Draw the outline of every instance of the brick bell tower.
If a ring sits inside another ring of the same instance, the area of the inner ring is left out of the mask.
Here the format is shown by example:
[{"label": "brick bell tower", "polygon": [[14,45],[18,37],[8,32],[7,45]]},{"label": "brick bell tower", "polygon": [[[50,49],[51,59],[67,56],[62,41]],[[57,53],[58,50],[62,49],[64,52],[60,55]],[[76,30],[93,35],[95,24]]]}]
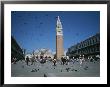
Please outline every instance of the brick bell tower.
[{"label": "brick bell tower", "polygon": [[56,55],[57,59],[61,59],[62,55],[64,55],[63,42],[63,35],[62,26],[59,16],[57,18],[56,31]]}]

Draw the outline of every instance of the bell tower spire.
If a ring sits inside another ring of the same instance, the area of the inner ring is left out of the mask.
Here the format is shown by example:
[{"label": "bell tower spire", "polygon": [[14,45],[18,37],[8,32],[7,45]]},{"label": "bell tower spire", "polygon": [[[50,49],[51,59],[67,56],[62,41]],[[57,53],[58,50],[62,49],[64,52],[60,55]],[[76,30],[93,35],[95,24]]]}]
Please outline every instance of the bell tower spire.
[{"label": "bell tower spire", "polygon": [[57,18],[57,22],[56,29],[57,35],[63,35],[63,33],[62,28],[63,30],[62,26],[59,16]]}]

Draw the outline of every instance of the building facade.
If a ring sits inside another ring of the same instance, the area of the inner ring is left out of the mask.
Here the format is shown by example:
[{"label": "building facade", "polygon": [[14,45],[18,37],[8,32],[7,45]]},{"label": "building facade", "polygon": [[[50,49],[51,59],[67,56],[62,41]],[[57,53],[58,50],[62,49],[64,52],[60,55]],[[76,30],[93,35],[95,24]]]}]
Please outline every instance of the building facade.
[{"label": "building facade", "polygon": [[46,57],[50,57],[53,58],[54,56],[51,50],[47,49],[48,48],[44,48],[42,49],[37,50],[34,52],[34,56],[40,58],[40,56]]},{"label": "building facade", "polygon": [[56,32],[56,57],[57,59],[61,59],[62,55],[64,55],[63,42],[63,36],[62,25],[59,17],[59,15],[57,19]]},{"label": "building facade", "polygon": [[34,51],[31,53],[29,53],[25,55],[25,60],[28,55],[29,58],[33,58],[32,57],[40,59],[42,55],[43,58],[47,57],[48,58],[49,57],[53,59],[54,56],[51,50],[44,48],[40,49],[38,49]]},{"label": "building facade", "polygon": [[67,53],[65,54],[71,57],[74,57],[72,56],[77,57],[80,55],[85,55],[85,57],[94,56],[100,55],[100,35],[98,32],[96,35],[92,36],[85,40],[81,42],[76,44],[76,45],[70,47],[70,49],[69,47]]},{"label": "building facade", "polygon": [[11,59],[14,58],[16,58],[18,60],[24,59],[24,56],[23,51],[20,47],[12,35],[11,38]]}]

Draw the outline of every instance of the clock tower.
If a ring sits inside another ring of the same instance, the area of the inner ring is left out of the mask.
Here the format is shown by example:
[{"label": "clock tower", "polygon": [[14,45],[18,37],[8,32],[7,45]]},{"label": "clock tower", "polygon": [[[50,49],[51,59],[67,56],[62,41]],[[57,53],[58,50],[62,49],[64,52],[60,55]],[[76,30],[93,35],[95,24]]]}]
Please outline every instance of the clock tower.
[{"label": "clock tower", "polygon": [[57,18],[56,31],[56,55],[57,59],[62,59],[60,58],[64,55],[63,42],[63,35],[62,26],[59,16]]}]

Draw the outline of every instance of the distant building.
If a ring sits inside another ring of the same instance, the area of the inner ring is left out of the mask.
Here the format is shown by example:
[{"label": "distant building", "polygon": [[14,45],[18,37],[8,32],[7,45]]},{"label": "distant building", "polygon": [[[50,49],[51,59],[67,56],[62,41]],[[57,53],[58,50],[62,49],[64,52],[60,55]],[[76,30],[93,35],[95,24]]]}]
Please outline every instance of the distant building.
[{"label": "distant building", "polygon": [[70,47],[70,49],[69,47],[67,53],[65,54],[71,57],[74,57],[72,56],[77,57],[80,55],[85,55],[85,57],[94,56],[100,55],[100,35],[98,32],[96,35],[92,36],[85,40],[81,42],[76,44],[76,45]]},{"label": "distant building", "polygon": [[53,58],[54,56],[51,50],[44,48],[42,49],[37,50],[34,52],[34,56],[37,57],[43,56],[44,57],[49,57]]},{"label": "distant building", "polygon": [[34,56],[36,59],[37,57],[40,58],[41,56],[45,57],[49,57],[53,58],[54,56],[52,52],[51,51],[51,50],[44,48],[42,49],[38,49],[33,52],[34,53],[29,53],[25,55],[25,59],[28,55],[29,58],[32,58]]},{"label": "distant building", "polygon": [[14,56],[15,58],[16,56],[17,60],[24,59],[24,56],[23,51],[20,47],[12,35],[11,37],[11,60]]}]

